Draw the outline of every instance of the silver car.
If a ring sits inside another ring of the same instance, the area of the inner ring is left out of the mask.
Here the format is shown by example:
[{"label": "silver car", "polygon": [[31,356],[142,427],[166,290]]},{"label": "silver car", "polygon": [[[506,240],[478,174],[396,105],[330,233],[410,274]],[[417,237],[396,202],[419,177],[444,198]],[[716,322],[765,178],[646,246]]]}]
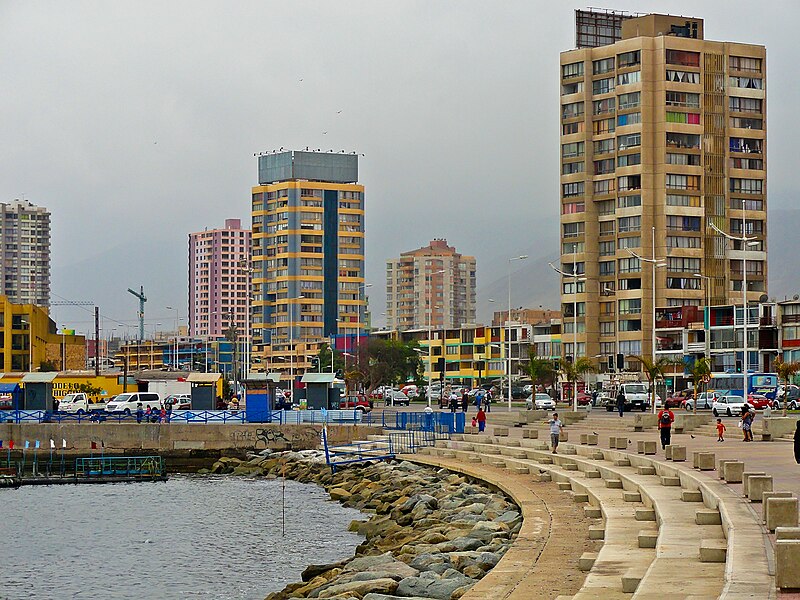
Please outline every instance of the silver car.
[{"label": "silver car", "polygon": [[530,410],[534,409],[539,410],[551,410],[555,409],[555,403],[551,397],[545,393],[537,393],[528,397],[526,401],[527,409]]}]

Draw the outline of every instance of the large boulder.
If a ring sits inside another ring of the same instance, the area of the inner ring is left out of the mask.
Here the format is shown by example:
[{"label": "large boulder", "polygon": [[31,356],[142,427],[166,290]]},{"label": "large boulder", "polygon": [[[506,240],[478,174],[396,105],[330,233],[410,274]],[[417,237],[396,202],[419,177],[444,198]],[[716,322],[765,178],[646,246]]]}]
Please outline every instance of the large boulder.
[{"label": "large boulder", "polygon": [[362,597],[368,593],[372,592],[388,594],[393,594],[396,590],[399,584],[393,579],[386,578],[382,579],[373,579],[365,581],[352,581],[345,583],[332,585],[327,587],[319,592],[318,598],[330,598],[348,593],[352,593]]}]

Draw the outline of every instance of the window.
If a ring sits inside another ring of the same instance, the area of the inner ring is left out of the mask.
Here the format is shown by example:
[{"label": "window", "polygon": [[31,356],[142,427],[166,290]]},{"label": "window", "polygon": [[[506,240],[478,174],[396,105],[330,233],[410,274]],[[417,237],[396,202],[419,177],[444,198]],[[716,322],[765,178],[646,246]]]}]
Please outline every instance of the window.
[{"label": "window", "polygon": [[562,95],[568,95],[578,93],[583,93],[583,82],[581,81],[565,84],[562,85]]},{"label": "window", "polygon": [[564,203],[562,206],[562,214],[573,214],[585,212],[585,202],[571,202],[569,203]]},{"label": "window", "polygon": [[701,222],[701,218],[699,217],[672,215],[666,215],[666,226],[667,230],[692,231],[700,232]]},{"label": "window", "polygon": [[641,60],[641,50],[636,50],[617,55],[617,68],[623,68],[628,67],[640,64]]},{"label": "window", "polygon": [[750,72],[762,72],[762,59],[758,58],[731,56],[729,58],[729,69]]},{"label": "window", "polygon": [[641,175],[630,175],[628,176],[623,176],[618,178],[618,190],[621,191],[641,189]]},{"label": "window", "polygon": [[631,299],[627,299],[619,300],[619,314],[641,314],[641,299],[637,298],[633,298]]},{"label": "window", "polygon": [[619,279],[619,290],[625,291],[628,290],[636,290],[641,289],[641,278],[628,278],[624,279]]},{"label": "window", "polygon": [[666,243],[668,249],[681,248],[701,248],[701,241],[699,237],[671,236],[667,236]]},{"label": "window", "polygon": [[611,58],[602,59],[593,61],[593,74],[595,75],[609,72],[614,70],[615,60],[612,56]]},{"label": "window", "polygon": [[638,92],[633,92],[622,94],[618,97],[619,105],[619,110],[629,109],[637,107],[640,105],[640,94],[642,93]]},{"label": "window", "polygon": [[577,237],[584,234],[585,222],[578,222],[576,223],[563,223],[563,237],[566,238]]},{"label": "window", "polygon": [[614,78],[612,77],[610,78],[600,79],[592,82],[592,90],[594,95],[596,95],[608,93],[614,90]]},{"label": "window", "polygon": [[635,112],[626,114],[618,115],[618,126],[632,125],[641,123],[641,112]]},{"label": "window", "polygon": [[669,164],[679,165],[696,166],[700,166],[700,156],[695,154],[687,154],[669,153],[666,153],[666,163]]},{"label": "window", "polygon": [[611,138],[602,140],[595,141],[593,146],[594,148],[594,154],[602,154],[614,151],[615,147],[615,142],[614,138]]},{"label": "window", "polygon": [[584,114],[584,102],[576,102],[562,105],[562,119],[568,119],[583,116]]},{"label": "window", "polygon": [[641,206],[641,195],[637,195],[621,196],[618,200],[618,204],[619,208],[629,208]]},{"label": "window", "polygon": [[605,260],[599,262],[600,270],[600,276],[607,275],[612,275],[615,273],[615,269],[616,265],[613,260]]},{"label": "window", "polygon": [[730,193],[749,194],[763,194],[763,180],[757,179],[746,179],[730,178]]},{"label": "window", "polygon": [[681,195],[673,194],[666,194],[666,206],[693,207],[700,207],[700,197],[698,196]]},{"label": "window", "polygon": [[612,256],[616,254],[615,241],[600,241],[599,244],[599,256]]},{"label": "window", "polygon": [[763,170],[764,166],[763,159],[749,158],[731,158],[729,163],[732,168],[744,169],[748,169]]},{"label": "window", "polygon": [[597,161],[594,161],[594,174],[598,175],[612,173],[614,172],[615,167],[614,158],[610,159],[606,159]]},{"label": "window", "polygon": [[585,242],[567,242],[562,244],[562,254],[572,254],[583,253],[585,250]]},{"label": "window", "polygon": [[577,62],[564,65],[561,66],[562,72],[562,78],[566,79],[573,77],[583,76],[584,72],[584,62]]},{"label": "window", "polygon": [[569,135],[584,132],[584,121],[575,121],[575,122],[564,124],[562,126],[562,135]]},{"label": "window", "polygon": [[763,123],[762,119],[758,119],[737,117],[730,117],[730,127],[736,128],[747,129],[752,129],[761,130],[763,127]]},{"label": "window", "polygon": [[[641,319],[624,319],[619,321],[619,327],[620,331],[642,331]],[[622,351],[623,346],[629,344],[629,342],[620,341],[620,350]]]},{"label": "window", "polygon": [[701,289],[701,279],[693,277],[685,278],[679,278],[667,277],[666,282],[668,289],[680,289],[697,290]]},{"label": "window", "polygon": [[562,175],[568,175],[583,172],[584,170],[584,162],[579,162],[564,163],[562,166]]},{"label": "window", "polygon": [[618,238],[618,249],[636,248],[641,247],[641,236],[633,236],[635,237]]},{"label": "window", "polygon": [[666,91],[666,106],[678,106],[692,108],[700,108],[700,97],[698,93],[681,92],[671,91]]},{"label": "window", "polygon": [[623,217],[619,218],[618,223],[618,229],[619,233],[633,232],[641,230],[641,216],[632,216],[630,217]]},{"label": "window", "polygon": [[746,112],[755,112],[760,113],[762,110],[762,99],[754,98],[736,97],[732,96],[729,99],[729,108],[731,111]]},{"label": "window", "polygon": [[593,121],[593,134],[599,134],[610,133],[615,131],[615,121],[613,118]]},{"label": "window", "polygon": [[666,187],[670,189],[700,190],[700,176],[692,175],[666,174]]},{"label": "window", "polygon": [[669,271],[689,273],[693,274],[695,273],[699,273],[701,268],[701,262],[699,258],[673,257],[669,257],[667,267]]},{"label": "window", "polygon": [[641,145],[641,133],[633,133],[635,134],[622,135],[618,136],[617,141],[617,145],[619,150],[621,151],[631,147],[636,147]]},{"label": "window", "polygon": [[641,267],[640,260],[635,257],[629,257],[627,258],[619,259],[619,270],[620,274],[626,273],[637,272],[641,272]]},{"label": "window", "polygon": [[596,202],[595,206],[596,206],[599,216],[604,216],[613,215],[615,211],[615,202],[612,198],[611,200],[607,200]]},{"label": "window", "polygon": [[599,195],[611,193],[615,192],[615,179],[606,179],[593,182],[594,190],[594,194]]},{"label": "window", "polygon": [[614,335],[615,331],[615,324],[612,320],[612,322],[600,322],[600,336],[610,336]]},{"label": "window", "polygon": [[616,101],[614,97],[600,100],[593,101],[593,115],[613,114],[615,110],[615,103]]},{"label": "window", "polygon": [[[763,221],[759,220],[751,220],[749,219],[745,221],[746,235],[763,234]],[[732,234],[742,236],[742,219],[730,219],[730,229]]]},{"label": "window", "polygon": [[632,72],[618,74],[617,79],[617,85],[626,85],[636,83],[640,81],[641,71],[637,70],[638,71],[630,71]]},{"label": "window", "polygon": [[579,157],[584,155],[584,142],[572,142],[574,143],[562,144],[562,158],[570,158]]},{"label": "window", "polygon": [[669,147],[700,149],[700,136],[698,135],[667,132],[666,135],[666,145]]},{"label": "window", "polygon": [[700,53],[687,51],[666,49],[666,64],[694,67],[700,68]]},{"label": "window", "polygon": [[700,117],[699,113],[691,113],[667,111],[666,114],[666,122],[671,123],[696,124],[700,125]]},{"label": "window", "polygon": [[691,72],[671,70],[666,70],[666,77],[667,81],[683,83],[698,84],[700,83],[700,74],[696,72]]},{"label": "window", "polygon": [[575,182],[571,183],[562,184],[562,196],[566,198],[569,197],[580,196],[584,195],[584,182]]},{"label": "window", "polygon": [[608,221],[599,221],[599,235],[602,236],[614,235],[615,231],[615,221],[612,220]]},{"label": "window", "polygon": [[730,87],[749,89],[763,89],[763,80],[760,78],[738,76],[730,76],[729,81]]},{"label": "window", "polygon": [[623,341],[621,340],[619,344],[619,352],[625,355],[641,355],[642,352],[641,347],[641,340]]},{"label": "window", "polygon": [[561,267],[561,271],[568,274],[573,275],[571,274],[584,275],[585,273],[585,263],[581,261],[582,262],[574,262],[562,263]]},{"label": "window", "polygon": [[741,210],[744,202],[745,210],[755,210],[760,211],[764,210],[763,205],[763,200],[755,199],[747,199],[731,197],[730,202],[730,207],[733,209]]}]

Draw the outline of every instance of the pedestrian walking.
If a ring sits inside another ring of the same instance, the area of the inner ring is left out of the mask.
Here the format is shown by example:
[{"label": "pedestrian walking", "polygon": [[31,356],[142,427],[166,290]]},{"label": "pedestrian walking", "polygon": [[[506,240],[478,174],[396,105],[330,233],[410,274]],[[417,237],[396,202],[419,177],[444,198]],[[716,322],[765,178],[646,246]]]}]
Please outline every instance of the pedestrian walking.
[{"label": "pedestrian walking", "polygon": [[663,408],[658,414],[657,418],[661,444],[664,451],[666,445],[670,445],[671,441],[671,426],[675,419],[674,413],[668,408]]},{"label": "pedestrian walking", "polygon": [[742,410],[741,422],[741,426],[743,433],[743,441],[748,442],[752,441],[752,425],[754,418],[753,412],[749,410],[749,407],[745,404]]},{"label": "pedestrian walking", "polygon": [[144,412],[142,408],[142,402],[138,403],[137,402],[136,419],[137,423],[141,423],[144,415]]},{"label": "pedestrian walking", "polygon": [[478,421],[479,432],[484,432],[485,430],[486,422],[487,418],[485,413],[482,408],[479,408],[476,417],[477,423]]},{"label": "pedestrian walking", "polygon": [[486,408],[486,412],[491,412],[492,395],[491,390],[487,390],[483,399],[483,401],[485,404]]},{"label": "pedestrian walking", "polygon": [[616,397],[616,404],[618,412],[620,417],[623,417],[624,409],[626,397],[621,387]]},{"label": "pedestrian walking", "polygon": [[722,422],[720,418],[718,418],[717,421],[716,427],[718,435],[718,442],[724,442],[724,433],[726,429],[726,427]]},{"label": "pedestrian walking", "polygon": [[553,413],[553,418],[549,422],[552,452],[553,454],[557,454],[557,449],[559,442],[561,429],[563,428],[563,424],[558,417],[558,413]]},{"label": "pedestrian walking", "polygon": [[465,414],[468,412],[469,401],[469,397],[468,393],[466,389],[463,390],[461,401],[462,403],[462,409]]},{"label": "pedestrian walking", "polygon": [[798,421],[796,425],[796,430],[794,436],[794,453],[796,462],[800,465],[800,421]]},{"label": "pedestrian walking", "polygon": [[475,416],[472,417],[471,425],[473,429],[478,426],[477,417]]},{"label": "pedestrian walking", "polygon": [[475,396],[476,408],[481,411],[481,406],[483,398],[483,390],[479,388],[475,391]]},{"label": "pedestrian walking", "polygon": [[455,413],[457,411],[459,402],[458,401],[458,397],[456,393],[452,392],[449,397],[449,408],[450,406],[451,413]]}]

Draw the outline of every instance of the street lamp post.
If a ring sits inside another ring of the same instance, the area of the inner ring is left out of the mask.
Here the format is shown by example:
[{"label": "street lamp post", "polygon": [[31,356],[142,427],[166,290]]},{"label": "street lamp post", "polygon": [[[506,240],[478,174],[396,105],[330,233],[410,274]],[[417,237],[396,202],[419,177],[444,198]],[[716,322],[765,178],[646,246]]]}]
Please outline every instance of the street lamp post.
[{"label": "street lamp post", "polygon": [[[573,360],[577,360],[577,327],[577,304],[578,282],[585,282],[587,277],[580,277],[577,271],[576,259],[573,259],[573,273],[567,273],[556,267],[552,263],[548,263],[551,268],[557,273],[563,277],[573,277]],[[577,389],[572,389],[573,403],[573,410],[577,413]],[[577,382],[575,382],[575,388],[577,388]]]},{"label": "street lamp post", "polygon": [[512,363],[511,328],[511,269],[512,261],[519,260],[526,260],[529,255],[521,255],[509,258],[507,263],[508,285],[508,303],[507,328],[507,337],[508,347],[507,366],[508,388],[508,410],[512,411],[512,384],[511,380],[512,374]]},{"label": "street lamp post", "polygon": [[[442,274],[447,270],[443,269],[438,271],[430,273],[427,278],[428,280],[428,304],[427,308],[428,324],[428,388],[426,394],[427,404],[429,408],[431,405],[432,381],[432,319],[433,305],[432,294],[433,276],[436,275]],[[440,405],[441,403],[441,394],[443,394],[444,390],[440,388]]]}]

